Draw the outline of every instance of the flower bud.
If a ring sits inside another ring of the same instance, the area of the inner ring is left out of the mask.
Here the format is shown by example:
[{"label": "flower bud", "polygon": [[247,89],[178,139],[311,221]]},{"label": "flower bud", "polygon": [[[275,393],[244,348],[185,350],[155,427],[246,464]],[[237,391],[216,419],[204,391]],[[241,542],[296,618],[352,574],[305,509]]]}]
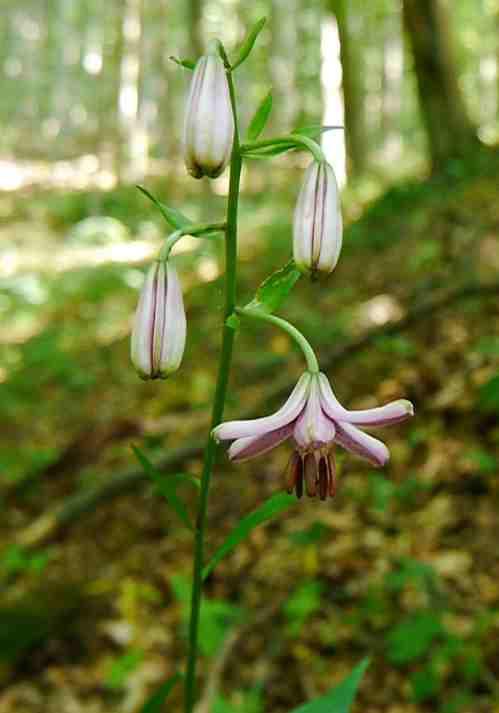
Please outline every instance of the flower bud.
[{"label": "flower bud", "polygon": [[232,148],[234,129],[234,124],[228,83],[223,62],[214,47],[213,51],[200,58],[194,70],[187,102],[184,125],[184,160],[189,173],[197,179],[205,175],[214,178],[220,175],[228,163]]},{"label": "flower bud", "polygon": [[333,169],[326,161],[314,162],[307,169],[294,212],[293,235],[293,252],[296,265],[302,272],[311,273],[321,272],[328,273],[332,272],[338,260],[342,243],[342,222],[338,187]]},{"label": "flower bud", "polygon": [[143,379],[165,378],[179,367],[184,352],[186,333],[186,320],[181,289],[176,270],[169,262],[155,261],[148,271],[140,296],[131,337],[131,357],[134,367]]}]

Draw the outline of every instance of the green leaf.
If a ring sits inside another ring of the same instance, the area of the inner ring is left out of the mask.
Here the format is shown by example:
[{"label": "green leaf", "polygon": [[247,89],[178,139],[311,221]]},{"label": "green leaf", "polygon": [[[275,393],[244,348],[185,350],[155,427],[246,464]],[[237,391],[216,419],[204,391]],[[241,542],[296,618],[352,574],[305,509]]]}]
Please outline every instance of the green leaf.
[{"label": "green leaf", "polygon": [[242,518],[210,560],[203,570],[203,580],[214,570],[218,563],[240,543],[249,536],[253,529],[296,504],[296,499],[292,496],[285,493],[277,493],[269,498],[267,501],[251,513]]},{"label": "green leaf", "polygon": [[269,91],[260,104],[250,122],[247,132],[247,140],[256,140],[263,130],[267,122],[271,112],[273,101],[271,91]]},{"label": "green leaf", "polygon": [[407,617],[390,632],[387,637],[388,647],[388,657],[393,664],[403,664],[408,663],[419,658],[428,652],[434,641],[443,631],[441,623],[437,614],[433,612],[420,612]]},{"label": "green leaf", "polygon": [[258,36],[266,23],[266,18],[261,18],[253,27],[248,34],[240,49],[236,59],[231,66],[232,70],[236,69],[238,66],[244,62],[251,52]]},{"label": "green leaf", "polygon": [[257,310],[270,314],[277,310],[285,300],[289,293],[301,276],[300,272],[296,267],[294,261],[290,260],[283,268],[275,272],[260,285],[253,300],[246,307],[246,309]]},{"label": "green leaf", "polygon": [[163,713],[164,709],[164,703],[178,682],[181,680],[182,676],[180,673],[176,673],[157,689],[141,708],[139,713]]},{"label": "green leaf", "polygon": [[135,446],[132,446],[132,450],[146,473],[156,485],[157,489],[165,498],[170,506],[186,526],[192,531],[193,527],[189,515],[185,506],[181,499],[177,496],[176,491],[179,484],[179,480],[186,480],[185,476],[181,475],[172,476],[172,475],[166,477],[159,473],[142,450]]},{"label": "green leaf", "polygon": [[297,147],[296,143],[290,140],[289,143],[283,142],[279,142],[275,144],[244,151],[244,158],[261,159],[265,159],[296,149]]},{"label": "green leaf", "polygon": [[298,134],[309,138],[318,139],[321,135],[323,133],[333,130],[343,130],[344,127],[335,125],[331,126],[323,125],[307,125],[309,126],[300,127],[296,129],[291,132],[293,134]]},{"label": "green leaf", "polygon": [[369,659],[363,659],[341,683],[329,691],[326,695],[299,707],[300,708],[293,709],[292,713],[349,713],[350,709],[355,697],[362,678],[369,664]]},{"label": "green leaf", "polygon": [[169,59],[180,66],[181,66],[187,69],[192,70],[194,69],[196,64],[197,63],[192,60],[186,59],[180,59],[174,56],[170,56]]},{"label": "green leaf", "polygon": [[193,222],[178,210],[170,207],[161,202],[157,199],[144,187],[140,185],[136,185],[138,189],[157,206],[163,216],[168,224],[175,229],[181,229],[193,224]]}]

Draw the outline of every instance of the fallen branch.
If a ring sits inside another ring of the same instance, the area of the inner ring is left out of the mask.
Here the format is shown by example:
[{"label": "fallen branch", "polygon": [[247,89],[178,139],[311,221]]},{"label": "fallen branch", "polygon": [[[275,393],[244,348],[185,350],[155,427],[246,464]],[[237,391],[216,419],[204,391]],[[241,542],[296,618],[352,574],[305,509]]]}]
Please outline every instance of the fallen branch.
[{"label": "fallen branch", "polygon": [[[148,478],[142,469],[132,469],[110,477],[102,484],[69,497],[59,505],[41,516],[30,525],[19,533],[15,543],[27,547],[34,547],[53,539],[57,534],[77,520],[82,515],[94,510],[97,505],[137,488]],[[471,283],[442,293],[428,299],[410,309],[404,317],[387,323],[341,345],[322,356],[321,363],[325,369],[345,357],[362,351],[380,337],[389,336],[406,330],[423,319],[429,317],[461,300],[477,297],[484,298],[499,294],[499,283],[484,285],[477,283]],[[205,440],[194,440],[186,446],[169,452],[157,464],[158,469],[163,470],[182,467],[186,460],[201,457]],[[286,397],[291,385],[285,376],[275,381],[271,390],[266,390],[265,401],[276,401]],[[258,404],[252,412],[244,415],[249,418],[262,412],[262,404]]]}]

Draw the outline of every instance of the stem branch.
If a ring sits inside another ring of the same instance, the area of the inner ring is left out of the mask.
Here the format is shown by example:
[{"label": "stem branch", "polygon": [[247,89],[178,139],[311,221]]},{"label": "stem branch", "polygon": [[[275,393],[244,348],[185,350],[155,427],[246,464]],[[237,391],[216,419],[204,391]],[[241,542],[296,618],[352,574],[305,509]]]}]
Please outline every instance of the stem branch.
[{"label": "stem branch", "polygon": [[318,361],[314,351],[310,344],[303,334],[295,327],[290,323],[283,319],[272,314],[267,313],[261,310],[245,308],[236,308],[237,314],[268,322],[277,326],[287,333],[300,348],[306,360],[308,372],[317,373],[320,371]]}]

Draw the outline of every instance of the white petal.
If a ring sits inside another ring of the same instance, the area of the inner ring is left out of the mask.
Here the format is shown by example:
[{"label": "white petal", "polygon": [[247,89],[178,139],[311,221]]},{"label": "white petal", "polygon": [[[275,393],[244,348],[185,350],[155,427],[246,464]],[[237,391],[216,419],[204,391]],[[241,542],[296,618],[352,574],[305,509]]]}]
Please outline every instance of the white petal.
[{"label": "white petal", "polygon": [[160,357],[158,368],[160,375],[164,377],[177,370],[180,365],[184,353],[186,336],[186,318],[181,287],[176,270],[169,261],[166,267],[166,294],[164,308],[164,327],[162,331]]},{"label": "white petal", "polygon": [[322,372],[319,376],[322,407],[331,418],[336,419],[363,426],[381,426],[394,424],[407,419],[414,414],[414,409],[411,402],[403,399],[391,402],[383,406],[370,409],[358,410],[347,410],[340,404],[333,392],[326,376]]},{"label": "white petal", "polygon": [[290,437],[293,429],[293,423],[284,426],[273,431],[267,432],[260,436],[251,436],[238,439],[232,443],[229,449],[229,458],[235,462],[242,462],[266,453]]},{"label": "white petal", "polygon": [[226,440],[232,440],[250,436],[260,436],[266,433],[277,429],[290,423],[296,419],[304,407],[306,402],[310,383],[310,374],[304,373],[300,378],[291,394],[283,406],[275,413],[269,416],[257,419],[232,421],[221,424],[213,430],[213,436],[217,441]]},{"label": "white petal", "polygon": [[337,425],[336,435],[334,440],[344,448],[354,454],[366,459],[375,466],[380,467],[386,464],[390,456],[389,451],[385,444],[372,436],[365,433],[351,424],[344,422],[339,422]]},{"label": "white petal", "polygon": [[158,263],[154,262],[147,272],[145,281],[140,294],[137,309],[135,314],[131,337],[131,359],[134,366],[141,376],[147,378],[152,376],[152,339],[154,323],[155,285],[157,275]]},{"label": "white petal", "polygon": [[298,445],[303,448],[312,447],[325,444],[332,442],[335,434],[335,426],[332,420],[330,420],[321,408],[319,386],[317,377],[313,376],[312,379],[307,402],[305,407],[302,413],[297,420],[293,433],[294,438]]}]

